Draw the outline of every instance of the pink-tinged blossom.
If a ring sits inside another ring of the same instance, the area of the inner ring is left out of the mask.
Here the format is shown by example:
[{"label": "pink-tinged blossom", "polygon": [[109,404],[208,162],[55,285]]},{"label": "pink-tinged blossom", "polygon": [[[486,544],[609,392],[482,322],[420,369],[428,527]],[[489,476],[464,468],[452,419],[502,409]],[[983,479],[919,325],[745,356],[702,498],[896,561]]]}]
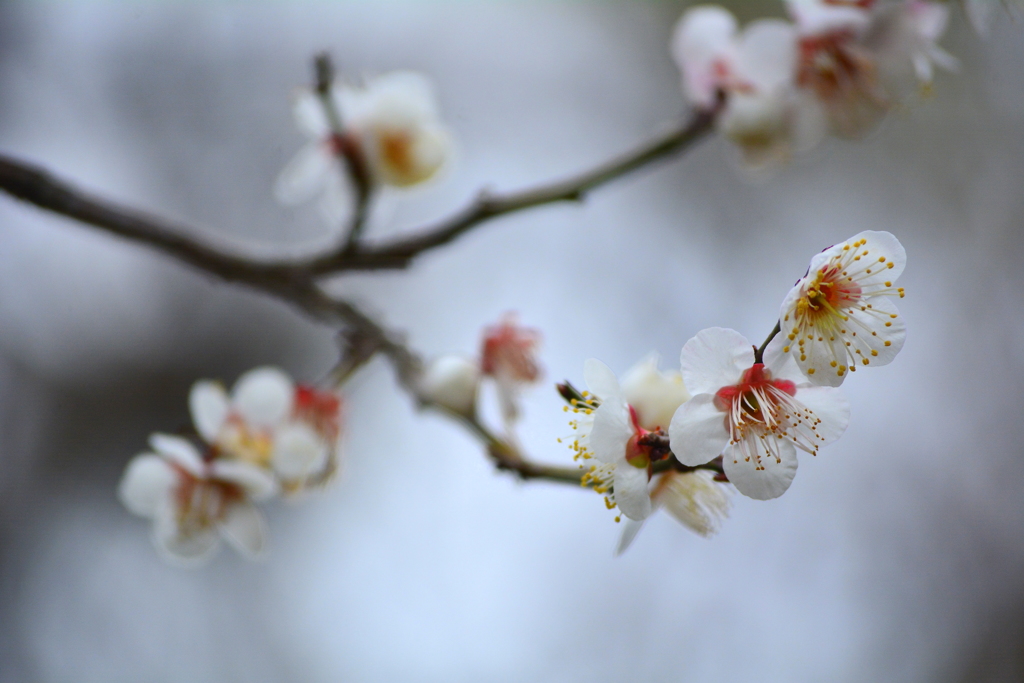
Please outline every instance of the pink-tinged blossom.
[{"label": "pink-tinged blossom", "polygon": [[882,231],[864,231],[814,256],[810,263],[807,275],[800,279],[783,300],[780,312],[782,351],[791,355],[808,380],[818,385],[839,386],[848,374],[862,367],[884,365],[892,361],[903,346],[906,336],[906,325],[892,299],[904,297],[904,289],[893,285],[906,265],[906,254],[902,245],[892,234]]},{"label": "pink-tinged blossom", "polygon": [[913,88],[914,81],[929,86],[932,76],[932,64],[954,69],[956,61],[936,45],[947,24],[948,8],[937,3],[912,0],[886,5],[868,1],[860,2],[836,0],[789,0],[786,4],[798,27],[799,43],[796,76],[796,84],[806,95],[805,107],[819,108],[831,131],[840,137],[855,138],[864,135]]},{"label": "pink-tinged blossom", "polygon": [[773,19],[754,21],[740,32],[734,16],[720,6],[702,5],[689,9],[677,23],[672,40],[672,53],[683,75],[683,89],[689,103],[699,109],[711,109],[720,96],[725,99],[716,119],[717,130],[741,148],[747,166],[757,169],[811,148],[821,140],[825,131],[824,122],[815,108],[804,106],[795,87],[794,78],[797,66],[797,32],[791,23]]},{"label": "pink-tinged blossom", "polygon": [[133,513],[153,520],[153,541],[165,557],[179,563],[195,565],[209,558],[223,538],[244,555],[251,558],[259,557],[265,550],[267,534],[262,516],[253,504],[272,497],[277,491],[276,482],[266,471],[249,463],[227,460],[204,460],[190,441],[170,435],[154,434],[149,441],[153,452],[140,454],[130,461],[119,485],[118,495],[125,507]]},{"label": "pink-tinged blossom", "polygon": [[584,392],[582,401],[573,400],[571,411],[575,417],[570,424],[577,432],[570,444],[575,458],[586,471],[582,482],[604,496],[608,509],[618,507],[625,516],[634,520],[642,520],[650,514],[652,507],[648,491],[650,452],[640,441],[647,431],[640,426],[636,411],[629,405],[613,372],[603,363],[595,359],[588,359],[584,367],[584,378],[590,391]]},{"label": "pink-tinged blossom", "polygon": [[680,462],[689,466],[702,465],[722,454],[724,473],[742,494],[762,500],[778,497],[787,490],[797,471],[796,448],[815,455],[819,448],[834,441],[845,431],[849,418],[849,405],[838,389],[807,384],[778,344],[769,345],[763,363],[756,363],[752,346],[742,335],[730,329],[710,328],[702,331],[684,345],[681,354],[682,377],[694,396],[675,412],[669,430],[672,451]]},{"label": "pink-tinged blossom", "polygon": [[541,335],[537,330],[518,325],[515,316],[510,314],[505,316],[500,323],[485,329],[481,357],[481,370],[484,376],[492,377],[496,383],[503,416],[507,424],[511,424],[518,416],[518,397],[524,386],[535,383],[540,377],[541,371],[536,357]]},{"label": "pink-tinged blossom", "polygon": [[298,128],[311,140],[289,163],[279,176],[275,185],[275,194],[282,203],[299,204],[322,194],[321,208],[329,220],[336,221],[345,215],[351,206],[351,189],[344,156],[356,156],[365,167],[373,184],[403,187],[419,184],[434,176],[451,156],[451,137],[441,122],[432,86],[424,76],[413,72],[399,71],[382,75],[361,85],[335,84],[328,95],[341,120],[342,131],[333,130],[320,95],[309,89],[301,90],[295,100],[293,111]]},{"label": "pink-tinged blossom", "polygon": [[335,393],[295,384],[286,373],[275,367],[260,367],[243,374],[236,383],[230,395],[219,382],[200,380],[193,385],[189,398],[191,414],[198,433],[211,447],[214,457],[245,462],[274,472],[288,493],[325,481],[337,469],[341,427],[341,400]]}]

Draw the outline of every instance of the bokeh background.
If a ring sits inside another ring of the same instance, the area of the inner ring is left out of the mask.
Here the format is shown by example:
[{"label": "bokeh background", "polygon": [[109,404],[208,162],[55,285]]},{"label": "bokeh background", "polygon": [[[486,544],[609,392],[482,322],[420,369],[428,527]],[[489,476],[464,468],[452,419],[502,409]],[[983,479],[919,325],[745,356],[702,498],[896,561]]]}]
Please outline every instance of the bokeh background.
[{"label": "bokeh background", "polygon": [[[1004,20],[982,41],[957,12],[944,45],[963,61],[960,73],[939,75],[933,96],[913,101],[864,142],[831,141],[772,177],[753,183],[738,173],[733,150],[718,140],[596,193],[584,206],[549,207],[495,221],[402,272],[349,276],[331,285],[399,329],[424,353],[476,352],[481,326],[512,309],[543,332],[547,382],[528,394],[521,439],[536,459],[569,462],[555,438],[570,432],[550,381],[581,378],[583,359],[597,356],[620,372],[653,349],[672,367],[682,344],[703,326],[728,325],[758,340],[772,327],[782,297],[816,251],[864,229],[890,229],[907,247],[907,346],[892,366],[855,374],[845,386],[855,411],[846,437],[811,460],[784,497],[767,503],[737,497],[731,518],[716,539],[702,540],[663,515],[652,519],[625,557],[612,557],[618,529],[596,495],[495,474],[470,436],[435,415],[416,413],[381,361],[363,370],[347,388],[347,457],[342,478],[323,494],[268,509],[273,545],[269,560],[253,565],[226,551],[198,572],[166,567],[149,544],[147,523],[121,509],[113,493],[125,463],[144,447],[148,432],[185,427],[187,389],[197,377],[233,378],[254,365],[277,363],[307,381],[321,376],[336,360],[331,334],[284,306],[193,272],[149,251],[0,197],[0,681],[950,681],[1024,681],[1024,268],[1024,27]],[[36,161],[105,196],[186,222],[253,253],[309,253],[333,239],[314,206],[288,210],[272,202],[272,180],[303,141],[290,122],[289,94],[309,78],[312,52],[327,48],[350,75],[415,68],[431,75],[460,148],[456,164],[430,188],[386,198],[373,217],[372,235],[390,235],[448,214],[481,187],[512,188],[573,172],[635,145],[680,116],[684,105],[666,43],[682,2],[424,2],[102,3],[53,1],[0,4],[0,149]],[[733,2],[744,18],[782,13],[779,2]]]}]

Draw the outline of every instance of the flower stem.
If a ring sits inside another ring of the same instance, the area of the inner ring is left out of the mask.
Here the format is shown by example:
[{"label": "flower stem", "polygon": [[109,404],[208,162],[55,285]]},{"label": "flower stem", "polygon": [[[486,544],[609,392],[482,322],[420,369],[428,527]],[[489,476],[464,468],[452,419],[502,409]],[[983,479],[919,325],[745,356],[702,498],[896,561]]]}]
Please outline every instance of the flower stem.
[{"label": "flower stem", "polygon": [[755,364],[759,364],[763,363],[763,355],[766,349],[769,344],[781,330],[781,321],[777,321],[776,325],[760,347],[755,350],[755,358],[754,360]]}]

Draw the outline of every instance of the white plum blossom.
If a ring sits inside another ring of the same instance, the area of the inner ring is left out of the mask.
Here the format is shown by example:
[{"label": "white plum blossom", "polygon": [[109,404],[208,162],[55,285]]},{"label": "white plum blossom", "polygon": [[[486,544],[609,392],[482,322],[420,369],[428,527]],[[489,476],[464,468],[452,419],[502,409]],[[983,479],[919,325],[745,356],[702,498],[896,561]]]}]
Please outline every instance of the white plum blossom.
[{"label": "white plum blossom", "polygon": [[339,94],[341,113],[346,130],[357,139],[376,182],[397,187],[406,187],[423,182],[434,176],[451,155],[451,137],[441,122],[433,87],[424,75],[410,71],[396,71],[368,80],[362,87],[340,87]]},{"label": "white plum blossom", "polygon": [[[701,536],[707,538],[717,534],[723,522],[728,516],[731,505],[730,492],[731,487],[715,480],[715,473],[707,470],[697,470],[690,472],[669,471],[660,475],[653,480],[650,492],[653,510],[663,509],[682,525]],[[630,546],[645,522],[626,520],[615,554],[621,554]]]},{"label": "white plum blossom", "polygon": [[583,400],[573,399],[571,411],[579,417],[570,423],[578,433],[570,445],[582,467],[587,469],[581,482],[604,496],[609,509],[617,506],[626,517],[639,521],[647,517],[652,509],[648,490],[650,457],[648,450],[639,441],[648,432],[638,424],[637,412],[628,403],[613,372],[603,363],[595,359],[588,359],[584,366],[584,378],[589,390],[583,394]]},{"label": "white plum blossom", "polygon": [[[654,476],[649,485],[652,509],[664,509],[676,520],[699,535],[706,537],[716,534],[729,510],[730,504],[728,485],[714,481],[714,473],[709,471],[682,472],[670,470]],[[640,427],[649,431],[666,431],[674,412],[691,397],[679,372],[675,370],[663,371],[658,368],[658,354],[651,353],[623,374],[620,384],[622,393],[627,402],[634,410]],[[645,521],[626,519],[616,551],[619,555],[629,547]]]},{"label": "white plum blossom", "polygon": [[651,353],[625,372],[620,382],[621,390],[627,402],[635,409],[640,426],[649,431],[667,428],[676,409],[691,397],[678,371],[663,371],[658,368],[659,358],[657,353]]},{"label": "white plum blossom", "polygon": [[204,460],[194,446],[183,438],[155,433],[149,441],[154,452],[140,454],[130,461],[119,485],[118,496],[127,509],[133,513],[153,520],[153,541],[166,558],[182,564],[195,565],[209,558],[223,537],[244,556],[258,558],[265,550],[267,534],[262,516],[253,504],[270,498],[277,492],[276,482],[265,470],[245,462],[215,459]]},{"label": "white plum blossom", "polygon": [[716,118],[717,129],[740,148],[747,166],[757,169],[811,148],[823,138],[826,127],[818,109],[804,107],[793,82],[797,66],[797,32],[792,24],[774,18],[754,21],[741,32],[735,18],[723,8],[709,4],[690,8],[677,23],[672,41],[672,53],[683,75],[683,90],[690,104],[700,109],[711,109],[719,96],[726,98]]},{"label": "white plum blossom", "polygon": [[949,9],[936,3],[922,0],[905,0],[897,4],[879,5],[872,0],[788,0],[787,5],[799,31],[799,44],[796,83],[808,96],[803,99],[808,109],[819,108],[833,134],[848,138],[857,138],[871,130],[881,118],[904,98],[914,82],[930,86],[933,63],[953,69],[957,62],[936,45],[945,29]]},{"label": "white plum blossom", "polygon": [[475,361],[460,355],[448,354],[433,359],[424,370],[419,380],[418,391],[421,399],[435,404],[464,417],[472,419],[476,416],[476,402],[480,381],[480,365]]},{"label": "white plum blossom", "polygon": [[892,234],[882,231],[864,231],[814,256],[807,272],[785,297],[780,310],[780,337],[784,339],[782,351],[792,355],[800,369],[813,384],[839,386],[848,374],[860,367],[889,364],[902,348],[906,337],[906,325],[892,299],[904,297],[904,289],[893,285],[906,265],[906,254],[902,245]]},{"label": "white plum blossom", "polygon": [[285,491],[292,492],[325,481],[337,468],[340,434],[340,398],[334,393],[296,385],[286,373],[275,367],[259,367],[240,376],[229,396],[221,383],[202,379],[193,385],[189,398],[191,414],[198,433],[212,448],[216,457],[244,462],[273,471],[280,478]]},{"label": "white plum blossom", "polygon": [[507,425],[511,425],[518,416],[518,397],[523,387],[534,383],[540,378],[541,370],[536,358],[536,351],[540,341],[539,331],[518,325],[515,315],[509,314],[497,325],[486,328],[484,332],[480,367],[484,376],[492,377],[496,383],[502,414]]},{"label": "white plum blossom", "polygon": [[797,471],[796,448],[812,454],[842,435],[849,421],[849,405],[838,389],[796,382],[803,379],[779,344],[768,345],[763,363],[755,363],[754,347],[735,330],[709,327],[684,344],[681,354],[682,376],[693,397],[679,407],[672,419],[669,431],[672,452],[683,465],[696,466],[709,462],[721,453],[724,473],[740,492],[749,497],[764,500],[778,497],[787,490]]},{"label": "white plum blossom", "polygon": [[433,177],[451,155],[451,138],[441,122],[432,86],[422,74],[399,70],[372,79],[361,85],[334,84],[328,96],[340,119],[341,131],[334,130],[320,95],[313,90],[302,89],[296,98],[293,110],[297,126],[311,140],[289,163],[277,179],[274,192],[279,200],[288,204],[302,203],[322,193],[322,207],[329,220],[339,220],[351,205],[351,190],[345,157],[354,157],[365,170],[373,184],[407,188]]}]

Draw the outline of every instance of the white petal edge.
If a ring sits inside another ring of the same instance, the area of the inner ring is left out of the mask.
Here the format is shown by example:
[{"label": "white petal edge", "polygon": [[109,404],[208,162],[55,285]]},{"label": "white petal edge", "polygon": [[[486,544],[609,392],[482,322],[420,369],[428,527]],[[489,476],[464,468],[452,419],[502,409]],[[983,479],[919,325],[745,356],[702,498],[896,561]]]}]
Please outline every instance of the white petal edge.
[{"label": "white petal edge", "polygon": [[693,467],[704,464],[721,454],[729,440],[729,433],[726,426],[726,414],[714,405],[714,397],[709,394],[699,394],[678,408],[672,419],[669,429],[670,445],[675,456],[682,464]]},{"label": "white petal edge", "polygon": [[165,507],[156,516],[153,527],[153,541],[163,558],[175,565],[192,568],[202,565],[212,557],[219,544],[219,534],[212,526],[186,536],[180,534],[180,530],[173,510]]},{"label": "white petal edge", "polygon": [[290,414],[293,406],[295,390],[294,384],[289,376],[277,367],[265,366],[248,371],[238,379],[233,389],[231,402],[234,409],[250,425],[261,427],[269,427],[274,426]]},{"label": "white petal edge", "polygon": [[214,444],[228,415],[230,408],[227,392],[219,382],[208,380],[199,380],[193,384],[189,396],[189,407],[193,423],[201,438],[208,443]]},{"label": "white petal edge", "polygon": [[166,505],[179,478],[177,473],[165,459],[157,455],[147,453],[138,455],[131,460],[126,468],[118,487],[117,495],[122,504],[133,514],[149,518],[155,517],[161,506]]},{"label": "white petal edge", "polygon": [[634,435],[628,408],[619,396],[610,400],[606,400],[594,413],[593,426],[589,435],[590,448],[597,460],[606,463],[613,463],[624,462],[627,441]]},{"label": "white petal edge", "polygon": [[331,178],[333,161],[322,142],[314,141],[305,145],[296,153],[279,174],[274,183],[273,192],[276,201],[286,205],[297,205],[308,201],[324,190],[327,183]]},{"label": "white petal edge", "polygon": [[150,446],[160,455],[181,467],[194,476],[202,478],[204,474],[204,463],[199,453],[190,441],[181,437],[159,433],[153,433],[149,439]]},{"label": "white petal edge", "polygon": [[249,559],[258,559],[265,555],[267,547],[268,535],[265,522],[263,516],[255,506],[243,503],[230,506],[225,517],[219,524],[219,530],[224,539],[241,554]]},{"label": "white petal edge", "polygon": [[787,441],[779,441],[778,448],[781,464],[772,457],[763,457],[762,462],[765,469],[758,470],[753,459],[746,461],[737,447],[730,447],[723,456],[724,473],[739,492],[748,497],[758,500],[767,500],[779,497],[789,488],[795,476],[798,465],[795,447]]},{"label": "white petal edge", "polygon": [[274,470],[283,478],[287,480],[303,479],[312,474],[323,470],[327,463],[330,447],[308,424],[292,423],[281,428],[277,432],[272,462]]},{"label": "white petal edge", "polygon": [[609,399],[621,393],[620,386],[616,376],[606,364],[594,358],[585,360],[584,367],[584,380],[589,391],[600,399]]},{"label": "white petal edge", "polygon": [[231,460],[214,460],[210,465],[210,478],[234,484],[242,488],[250,499],[257,502],[272,498],[278,491],[277,482],[269,473],[259,467],[246,462]]},{"label": "white petal edge", "polygon": [[624,515],[630,519],[638,521],[643,520],[651,514],[652,506],[648,489],[648,474],[646,468],[638,468],[623,462],[616,466],[613,478],[613,483],[615,502]]},{"label": "white petal edge", "polygon": [[814,432],[823,439],[818,445],[825,446],[837,440],[844,433],[848,426],[851,412],[850,403],[838,388],[813,386],[798,389],[795,399],[812,411],[821,422]]},{"label": "white petal edge", "polygon": [[643,527],[644,525],[644,520],[634,520],[627,517],[622,524],[622,531],[614,553],[616,557],[622,555],[631,545]]},{"label": "white petal edge", "polygon": [[714,394],[723,387],[735,385],[741,378],[743,372],[753,365],[754,353],[750,342],[738,332],[727,328],[713,327],[700,331],[683,346],[680,356],[681,373],[686,386],[692,394]]}]

